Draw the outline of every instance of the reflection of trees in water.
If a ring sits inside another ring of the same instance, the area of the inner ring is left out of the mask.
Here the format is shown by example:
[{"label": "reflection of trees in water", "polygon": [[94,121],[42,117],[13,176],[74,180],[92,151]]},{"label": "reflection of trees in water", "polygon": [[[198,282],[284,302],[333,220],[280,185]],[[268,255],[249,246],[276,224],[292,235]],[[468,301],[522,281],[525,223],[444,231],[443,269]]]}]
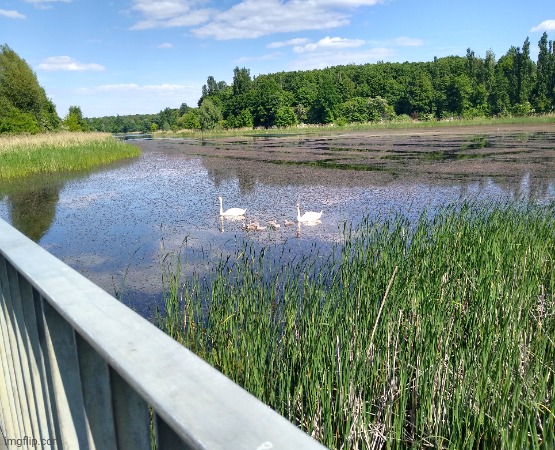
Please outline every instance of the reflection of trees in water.
[{"label": "reflection of trees in water", "polygon": [[292,164],[279,164],[256,161],[241,160],[230,158],[219,158],[203,157],[202,164],[218,189],[222,183],[237,179],[241,194],[252,192],[258,180],[267,185],[285,186],[289,185],[298,186],[309,185],[357,187],[370,186],[386,186],[400,182],[404,184],[415,183],[441,187],[458,186],[461,198],[467,198],[496,189],[500,190],[509,198],[528,200],[545,199],[555,188],[555,176],[547,176],[543,168],[504,176],[492,176],[470,177],[466,174],[434,177],[427,174],[412,173],[398,174],[308,167]]},{"label": "reflection of trees in water", "polygon": [[555,180],[552,178],[547,178],[540,175],[536,176],[530,172],[526,172],[526,173],[512,177],[495,178],[491,181],[509,197],[518,200],[526,200],[530,201],[547,198],[554,185]]},{"label": "reflection of trees in water", "polygon": [[55,216],[57,203],[59,198],[59,191],[62,186],[49,186],[30,190],[23,190],[9,195],[9,211],[12,225],[31,239],[38,242],[48,230],[52,224]]},{"label": "reflection of trees in water", "polygon": [[6,196],[10,223],[29,238],[38,242],[50,228],[54,220],[60,191],[67,181],[83,176],[83,174],[41,174],[13,180],[0,182],[0,196]]},{"label": "reflection of trees in water", "polygon": [[202,158],[204,168],[206,168],[208,175],[213,181],[216,187],[219,188],[223,182],[237,179],[241,195],[242,194],[253,192],[258,178],[257,172],[251,168],[242,164],[232,163],[227,165],[225,158],[223,161],[210,158]]}]

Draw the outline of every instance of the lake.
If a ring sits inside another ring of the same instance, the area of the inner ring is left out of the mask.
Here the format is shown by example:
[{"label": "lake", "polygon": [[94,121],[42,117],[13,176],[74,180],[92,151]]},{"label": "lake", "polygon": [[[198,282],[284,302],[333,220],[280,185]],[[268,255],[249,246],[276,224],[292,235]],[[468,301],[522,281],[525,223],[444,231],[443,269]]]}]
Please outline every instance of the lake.
[{"label": "lake", "polygon": [[[356,225],[363,217],[388,218],[400,213],[414,219],[424,212],[432,214],[444,205],[467,200],[526,200],[544,203],[555,200],[555,132],[547,126],[537,128],[512,126],[464,129],[326,134],[315,136],[269,136],[214,139],[158,139],[133,142],[144,150],[141,157],[90,172],[37,176],[14,182],[0,182],[0,217],[12,224],[53,254],[146,317],[152,318],[155,306],[161,305],[162,267],[165,256],[175,252],[183,254],[186,273],[208,273],[215,262],[247,245],[268,247],[278,255],[294,258],[316,249],[324,253],[340,240],[345,226]],[[324,211],[321,224],[284,227],[284,219],[295,220],[297,201],[302,210]],[[248,208],[245,220],[220,220],[218,195],[223,197],[224,209],[235,207]],[[243,230],[244,223],[254,220],[265,226],[268,220],[278,220],[280,228],[254,232]]]}]

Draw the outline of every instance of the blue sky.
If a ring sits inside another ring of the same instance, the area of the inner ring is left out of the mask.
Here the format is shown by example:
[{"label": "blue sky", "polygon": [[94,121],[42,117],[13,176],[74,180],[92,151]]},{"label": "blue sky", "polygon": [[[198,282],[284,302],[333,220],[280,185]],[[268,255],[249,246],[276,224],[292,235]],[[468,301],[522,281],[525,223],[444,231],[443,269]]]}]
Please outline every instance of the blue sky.
[{"label": "blue sky", "polygon": [[273,72],[322,68],[339,64],[433,60],[434,56],[464,55],[469,47],[481,58],[491,49],[499,59],[512,46],[521,46],[527,35],[530,39],[533,59],[537,57],[537,43],[544,31],[555,41],[555,5],[552,0],[460,0],[454,1],[420,0],[119,0],[110,1],[73,0],[1,0],[0,5],[0,44],[6,44],[29,64],[63,119],[70,106],[79,106],[85,117],[156,113],[167,107],[178,108],[183,102],[195,107],[208,76],[231,83],[235,66],[249,68],[252,76]]}]

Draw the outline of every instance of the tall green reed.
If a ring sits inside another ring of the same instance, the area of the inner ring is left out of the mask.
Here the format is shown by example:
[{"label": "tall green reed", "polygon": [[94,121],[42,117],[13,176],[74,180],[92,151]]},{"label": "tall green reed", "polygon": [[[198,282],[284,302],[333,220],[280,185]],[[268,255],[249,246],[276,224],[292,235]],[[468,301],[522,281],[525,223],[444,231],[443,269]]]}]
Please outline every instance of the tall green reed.
[{"label": "tall green reed", "polygon": [[466,204],[446,208],[433,217],[424,214],[413,224],[402,216],[387,220],[364,220],[358,227],[344,229],[344,239],[329,256],[314,253],[286,263],[246,244],[235,256],[216,262],[210,277],[179,278],[181,267],[174,265],[166,302],[166,315],[159,317],[162,328],[236,382],[330,448],[549,448],[555,445],[555,391],[553,362],[555,358],[555,304],[553,293],[555,286],[555,206]]}]

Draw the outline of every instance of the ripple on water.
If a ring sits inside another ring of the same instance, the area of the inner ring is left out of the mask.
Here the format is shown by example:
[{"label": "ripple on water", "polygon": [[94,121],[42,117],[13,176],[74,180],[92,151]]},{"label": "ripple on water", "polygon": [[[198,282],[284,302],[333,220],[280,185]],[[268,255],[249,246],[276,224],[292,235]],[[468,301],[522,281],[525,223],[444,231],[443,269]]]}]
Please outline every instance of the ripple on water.
[{"label": "ripple on water", "polygon": [[[536,176],[533,169],[515,173],[513,177],[436,176],[432,173],[415,174],[410,171],[400,174],[354,171],[262,162],[250,160],[188,156],[182,152],[183,142],[166,142],[163,150],[157,149],[155,141],[149,141],[149,149],[135,161],[92,173],[37,180],[17,187],[0,185],[0,217],[25,228],[25,223],[36,223],[42,215],[47,218],[39,240],[41,245],[112,294],[123,295],[124,302],[148,317],[152,316],[155,305],[160,305],[162,259],[170,252],[182,252],[186,260],[186,272],[211,272],[210,262],[239,250],[246,243],[255,247],[267,246],[278,254],[298,255],[317,248],[327,251],[333,243],[340,241],[344,224],[356,225],[365,217],[390,217],[400,212],[412,218],[418,217],[424,210],[435,211],[443,205],[467,199],[531,198],[541,201],[553,200],[555,196],[554,177]],[[285,227],[284,220],[295,220],[297,201],[303,210],[324,211],[321,225]],[[245,218],[238,221],[219,218],[218,194],[223,196],[225,208],[235,207],[248,208]],[[271,220],[279,221],[281,228],[249,233],[241,228],[248,221],[258,221],[264,225]],[[40,197],[47,185],[49,195]],[[37,195],[41,200],[28,207]],[[327,138],[317,145],[327,145]],[[493,145],[501,146],[499,138]]]}]

